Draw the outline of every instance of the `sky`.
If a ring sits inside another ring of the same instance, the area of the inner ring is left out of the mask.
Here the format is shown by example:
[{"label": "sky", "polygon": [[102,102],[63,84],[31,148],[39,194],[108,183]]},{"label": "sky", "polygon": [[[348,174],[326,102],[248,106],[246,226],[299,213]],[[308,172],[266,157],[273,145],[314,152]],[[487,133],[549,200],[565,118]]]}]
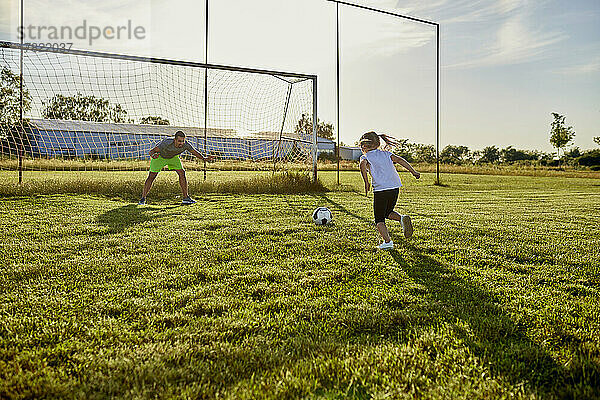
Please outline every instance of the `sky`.
[{"label": "sky", "polygon": [[[553,111],[565,115],[567,125],[573,126],[576,134],[573,144],[583,149],[596,148],[593,136],[600,136],[600,0],[576,0],[568,2],[557,0],[362,0],[355,3],[440,23],[441,69],[440,106],[440,145],[455,144],[477,149],[492,145],[550,152],[549,133]],[[434,144],[436,128],[436,33],[434,27],[346,6],[339,6],[340,45],[340,139],[347,144],[353,144],[363,132],[373,130],[420,143]],[[320,119],[337,125],[336,102],[336,5],[326,0],[210,0],[208,62],[318,75],[318,113]],[[81,26],[85,19],[87,26],[109,27],[131,25],[142,29],[141,38],[123,36],[119,39],[72,40],[74,48],[205,62],[205,2],[196,0],[107,0],[101,1],[49,0],[24,0],[25,26]],[[18,41],[19,1],[0,0],[0,39]],[[48,31],[34,31],[25,37],[25,42],[62,42],[48,39]]]}]

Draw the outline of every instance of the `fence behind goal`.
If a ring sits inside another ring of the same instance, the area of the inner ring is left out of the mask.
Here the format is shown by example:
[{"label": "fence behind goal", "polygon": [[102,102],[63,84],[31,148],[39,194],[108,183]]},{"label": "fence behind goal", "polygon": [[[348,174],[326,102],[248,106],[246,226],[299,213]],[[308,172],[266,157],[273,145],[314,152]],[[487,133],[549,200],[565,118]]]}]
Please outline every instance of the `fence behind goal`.
[{"label": "fence behind goal", "polygon": [[[215,161],[208,164],[208,169],[218,168],[233,169],[237,166],[251,169],[298,168],[316,171],[316,128],[314,123],[316,108],[316,76],[161,59],[73,50],[30,47],[8,42],[0,42],[0,66],[2,99],[0,103],[0,169],[49,170],[136,170],[148,168],[149,150],[162,140],[181,130],[187,135],[186,140],[199,151],[213,156]],[[202,169],[202,163],[186,163],[187,169]],[[22,89],[19,76],[21,69],[23,74]]]}]

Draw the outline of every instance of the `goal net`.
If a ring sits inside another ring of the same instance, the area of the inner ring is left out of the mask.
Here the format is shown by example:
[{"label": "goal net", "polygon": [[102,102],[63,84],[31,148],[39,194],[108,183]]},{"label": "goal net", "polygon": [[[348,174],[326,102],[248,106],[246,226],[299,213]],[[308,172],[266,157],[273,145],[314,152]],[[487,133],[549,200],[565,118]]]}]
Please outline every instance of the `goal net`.
[{"label": "goal net", "polygon": [[[233,163],[241,163],[259,169],[289,166],[312,169],[315,162],[316,138],[313,122],[316,100],[316,76],[178,61],[72,50],[30,47],[8,42],[0,42],[0,89],[2,96],[0,103],[0,169],[17,169],[20,162],[24,169],[96,170],[147,169],[150,149],[165,138],[173,137],[175,132],[181,130],[186,134],[186,141],[199,151],[214,156],[209,168],[231,168]],[[201,163],[188,163],[185,168],[203,168]],[[23,75],[22,90],[19,76],[21,69]]]},{"label": "goal net", "polygon": [[365,132],[372,131],[389,134],[398,140],[399,145],[393,151],[411,163],[425,164],[423,168],[436,163],[439,113],[438,64],[437,24],[349,3],[340,3],[338,13],[339,28],[340,92],[340,132],[351,138],[358,138]]}]

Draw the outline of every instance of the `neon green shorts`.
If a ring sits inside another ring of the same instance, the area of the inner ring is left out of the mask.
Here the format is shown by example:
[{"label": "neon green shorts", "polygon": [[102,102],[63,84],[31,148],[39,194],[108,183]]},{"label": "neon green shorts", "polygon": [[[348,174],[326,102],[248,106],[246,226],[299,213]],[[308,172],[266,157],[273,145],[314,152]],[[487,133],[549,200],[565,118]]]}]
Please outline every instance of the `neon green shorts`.
[{"label": "neon green shorts", "polygon": [[166,159],[159,156],[158,158],[153,158],[150,163],[150,172],[160,172],[164,166],[168,166],[169,170],[178,170],[183,169],[183,167],[179,156],[175,156],[169,159]]}]

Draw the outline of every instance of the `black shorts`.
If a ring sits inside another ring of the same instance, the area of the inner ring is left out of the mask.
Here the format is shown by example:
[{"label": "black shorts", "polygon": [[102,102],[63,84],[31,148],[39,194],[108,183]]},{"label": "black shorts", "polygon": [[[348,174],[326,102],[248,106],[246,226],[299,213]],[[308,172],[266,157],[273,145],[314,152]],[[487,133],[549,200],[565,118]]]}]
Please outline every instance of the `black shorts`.
[{"label": "black shorts", "polygon": [[374,192],[374,211],[375,223],[384,222],[385,220],[394,209],[398,198],[399,192],[399,188],[387,190]]}]

